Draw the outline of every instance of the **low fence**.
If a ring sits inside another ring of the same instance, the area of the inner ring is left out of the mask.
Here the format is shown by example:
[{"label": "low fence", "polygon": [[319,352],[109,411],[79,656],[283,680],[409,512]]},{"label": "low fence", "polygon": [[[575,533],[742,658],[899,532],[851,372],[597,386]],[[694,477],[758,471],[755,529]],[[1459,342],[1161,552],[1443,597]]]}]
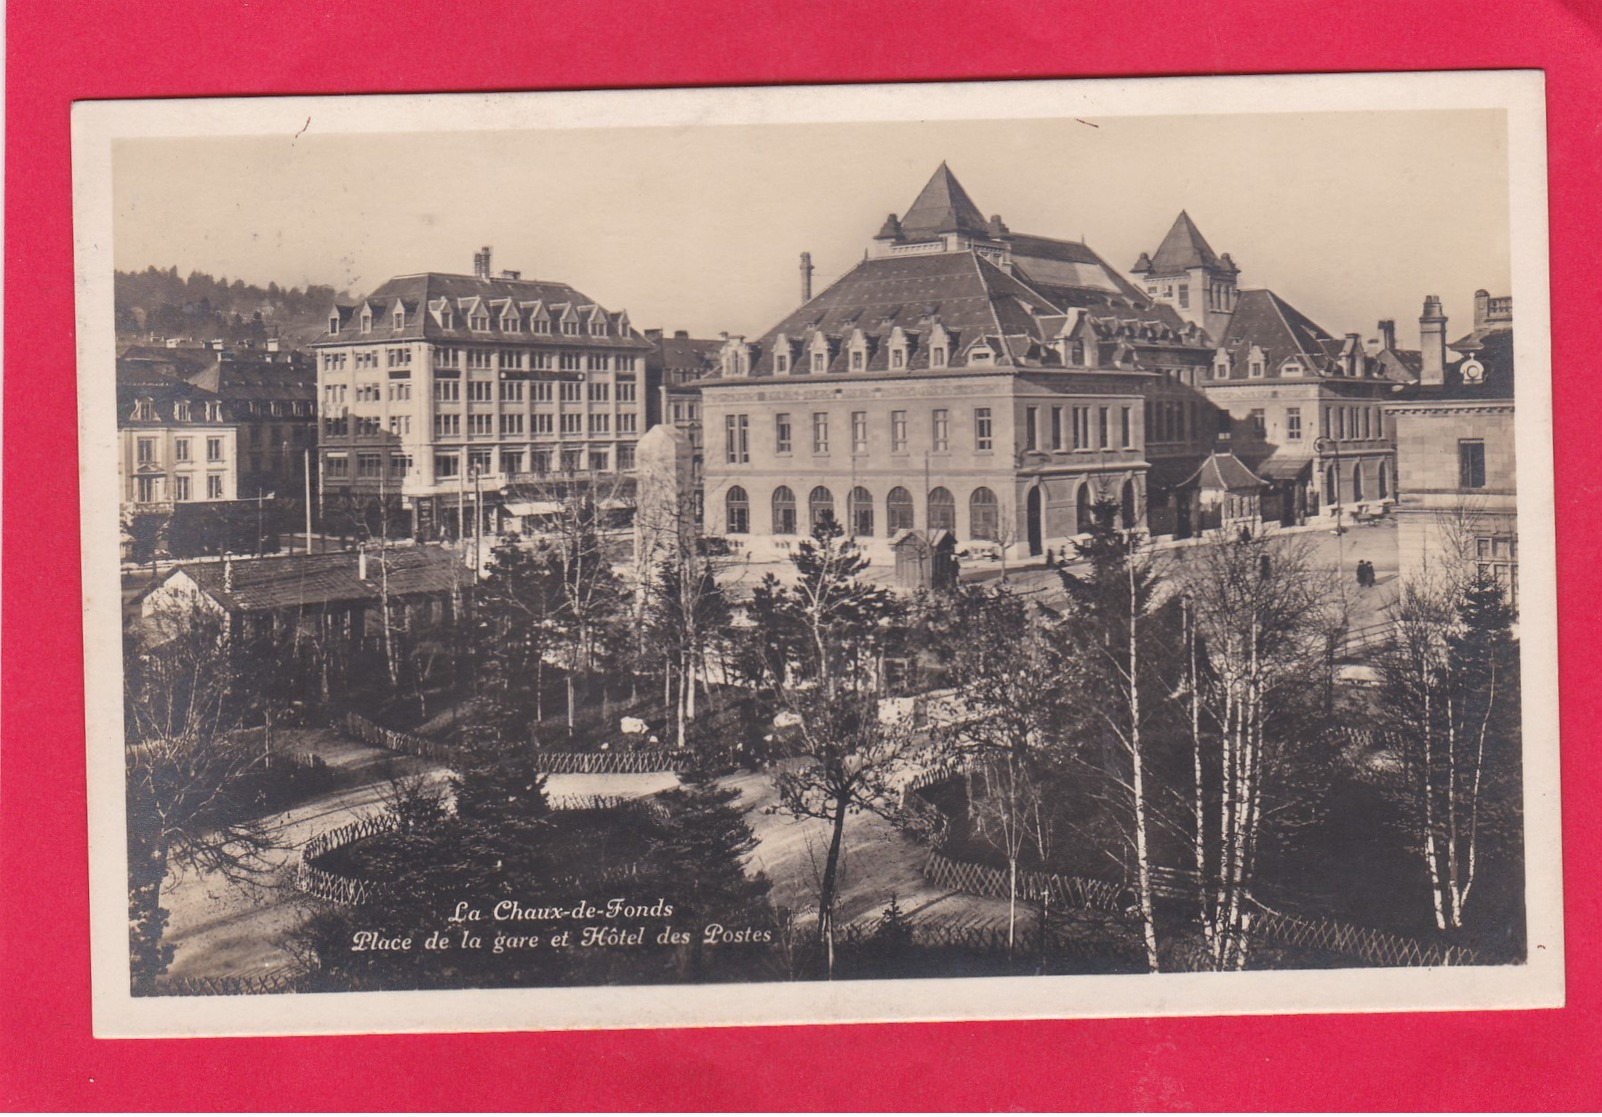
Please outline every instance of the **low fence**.
[{"label": "low fence", "polygon": [[533,755],[533,763],[536,770],[545,774],[654,774],[677,773],[689,768],[693,761],[692,753],[661,749],[648,749],[635,751],[582,752],[540,752]]},{"label": "low fence", "polygon": [[258,975],[203,977],[162,978],[157,982],[156,995],[188,996],[223,996],[252,995],[296,992],[300,975],[289,968]]},{"label": "low fence", "polygon": [[345,825],[312,837],[302,848],[293,883],[297,890],[327,902],[343,905],[358,905],[379,898],[385,887],[380,883],[363,878],[339,874],[314,866],[310,862],[333,851],[375,834],[390,832],[395,829],[395,821],[388,814],[363,817]]},{"label": "low fence", "polygon": [[445,764],[455,764],[460,758],[461,750],[453,746],[414,734],[388,729],[356,713],[347,713],[341,720],[340,727],[347,736],[355,740],[391,751]]},{"label": "low fence", "polygon": [[1323,950],[1383,967],[1432,967],[1477,964],[1478,956],[1473,950],[1461,947],[1428,946],[1411,939],[1385,932],[1329,920],[1302,918],[1258,906],[1250,915],[1250,933],[1287,945]]},{"label": "low fence", "polygon": [[[1047,896],[1053,908],[1087,908],[1120,915],[1125,907],[1120,898],[1124,888],[1113,882],[1034,870],[1020,870],[1017,876],[1017,897],[1034,901]],[[925,878],[937,887],[986,897],[1006,899],[1010,894],[1008,870],[955,859],[932,851],[923,869]]]}]

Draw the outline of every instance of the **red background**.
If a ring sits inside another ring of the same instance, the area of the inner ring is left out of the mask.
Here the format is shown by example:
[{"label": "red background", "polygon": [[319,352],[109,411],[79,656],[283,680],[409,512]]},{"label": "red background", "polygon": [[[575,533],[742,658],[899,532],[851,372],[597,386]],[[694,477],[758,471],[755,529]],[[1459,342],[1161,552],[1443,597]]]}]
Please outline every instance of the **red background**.
[{"label": "red background", "polygon": [[[1602,164],[1602,7],[1593,0],[1407,0],[1243,0],[1180,5],[1025,1],[813,4],[767,0],[602,0],[584,5],[456,4],[353,0],[208,3],[20,0],[7,6],[4,534],[4,763],[0,807],[0,1100],[15,1108],[305,1109],[634,1108],[1593,1108],[1602,1103],[1597,864],[1601,849],[1592,807],[1602,791],[1595,633],[1602,618],[1589,569],[1602,541],[1596,510],[1598,402],[1589,382],[1601,351],[1596,278],[1602,216],[1595,190]],[[75,437],[69,102],[80,98],[1509,67],[1545,68],[1548,79],[1555,433],[1562,658],[1568,1008],[1549,1012],[1143,1020],[596,1033],[97,1042],[90,1036]]]}]

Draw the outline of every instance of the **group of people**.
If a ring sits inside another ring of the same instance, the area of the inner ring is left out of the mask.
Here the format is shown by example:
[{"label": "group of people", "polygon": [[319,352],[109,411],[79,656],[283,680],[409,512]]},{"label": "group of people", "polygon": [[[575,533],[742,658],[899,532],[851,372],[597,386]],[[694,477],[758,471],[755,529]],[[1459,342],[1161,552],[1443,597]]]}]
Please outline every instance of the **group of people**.
[{"label": "group of people", "polygon": [[1376,583],[1376,577],[1374,564],[1367,560],[1360,560],[1356,569],[1356,576],[1359,587],[1364,588],[1373,587]]}]

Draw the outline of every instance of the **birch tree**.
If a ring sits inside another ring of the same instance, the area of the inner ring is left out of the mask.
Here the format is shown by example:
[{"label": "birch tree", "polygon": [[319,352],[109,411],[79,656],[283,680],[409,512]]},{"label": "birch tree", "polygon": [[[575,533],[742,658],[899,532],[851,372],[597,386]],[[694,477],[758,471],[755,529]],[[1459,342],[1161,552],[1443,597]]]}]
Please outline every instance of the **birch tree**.
[{"label": "birch tree", "polygon": [[1243,970],[1249,958],[1252,891],[1259,851],[1266,831],[1294,799],[1296,752],[1322,723],[1317,706],[1329,635],[1341,622],[1332,574],[1313,560],[1310,544],[1302,538],[1247,533],[1218,539],[1189,551],[1181,579],[1190,623],[1188,656],[1196,657],[1193,716],[1197,727],[1196,791],[1199,886],[1197,900],[1208,965],[1219,970]]}]

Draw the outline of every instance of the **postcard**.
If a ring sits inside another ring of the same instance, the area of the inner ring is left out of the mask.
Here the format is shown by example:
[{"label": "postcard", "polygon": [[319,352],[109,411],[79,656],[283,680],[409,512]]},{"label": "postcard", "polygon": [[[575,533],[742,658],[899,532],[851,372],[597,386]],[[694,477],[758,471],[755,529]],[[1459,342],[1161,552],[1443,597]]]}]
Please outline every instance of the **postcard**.
[{"label": "postcard", "polygon": [[78,103],[73,117],[94,1016],[97,1036],[211,1036],[1544,1007],[1563,1003],[1544,89],[1538,71]]}]

